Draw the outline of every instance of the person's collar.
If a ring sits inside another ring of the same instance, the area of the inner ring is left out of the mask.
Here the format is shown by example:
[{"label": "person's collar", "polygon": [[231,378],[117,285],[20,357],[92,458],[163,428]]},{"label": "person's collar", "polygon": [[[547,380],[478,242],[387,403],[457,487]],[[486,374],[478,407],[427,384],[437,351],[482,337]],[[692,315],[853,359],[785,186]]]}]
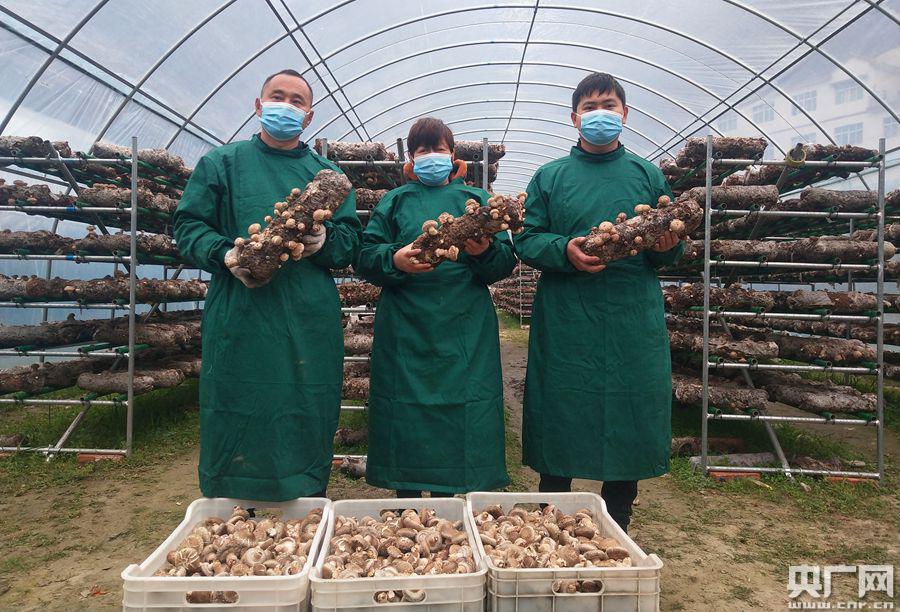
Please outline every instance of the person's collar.
[{"label": "person's collar", "polygon": [[258,148],[267,154],[280,155],[290,157],[301,157],[307,154],[310,150],[308,145],[302,141],[299,142],[297,147],[292,149],[280,149],[269,146],[262,140],[260,134],[256,132],[251,139]]},{"label": "person's collar", "polygon": [[590,153],[584,150],[579,143],[573,146],[570,153],[570,157],[596,163],[600,163],[612,161],[619,159],[625,154],[625,146],[620,142],[617,148],[607,153]]}]

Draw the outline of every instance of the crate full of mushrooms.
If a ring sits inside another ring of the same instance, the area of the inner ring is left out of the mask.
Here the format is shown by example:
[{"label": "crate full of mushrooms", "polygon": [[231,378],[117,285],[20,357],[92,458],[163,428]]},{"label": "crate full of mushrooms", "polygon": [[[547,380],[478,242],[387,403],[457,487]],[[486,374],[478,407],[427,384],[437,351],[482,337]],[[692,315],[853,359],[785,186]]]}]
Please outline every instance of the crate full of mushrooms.
[{"label": "crate full of mushrooms", "polygon": [[485,569],[469,523],[465,518],[465,501],[453,498],[344,500],[334,503],[321,549],[311,574],[311,610],[353,610],[387,608],[392,605],[404,607],[421,607],[430,611],[479,611],[483,610]]},{"label": "crate full of mushrooms", "polygon": [[220,498],[201,498],[190,504],[180,525],[143,563],[130,565],[122,573],[124,584],[123,609],[127,611],[166,608],[182,609],[195,605],[207,608],[222,607],[292,611],[307,609],[309,589],[309,574],[323,540],[332,504],[325,498],[305,498],[284,502],[258,502]]},{"label": "crate full of mushrooms", "polygon": [[467,497],[467,520],[472,531],[478,534],[476,545],[487,566],[486,584],[489,609],[495,612],[527,612],[549,610],[561,612],[600,608],[605,612],[632,611],[655,611],[659,609],[659,580],[662,563],[656,555],[644,553],[610,517],[601,496],[591,493],[470,493]]}]

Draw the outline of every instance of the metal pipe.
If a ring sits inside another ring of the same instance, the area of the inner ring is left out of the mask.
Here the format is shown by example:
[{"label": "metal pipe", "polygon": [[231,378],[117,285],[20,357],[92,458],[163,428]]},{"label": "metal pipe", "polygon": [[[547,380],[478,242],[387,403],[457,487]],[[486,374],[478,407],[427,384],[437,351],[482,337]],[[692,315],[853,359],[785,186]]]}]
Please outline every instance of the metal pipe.
[{"label": "metal pipe", "polygon": [[0,356],[18,356],[22,357],[31,356],[58,357],[74,357],[78,358],[85,357],[102,357],[106,358],[113,357],[118,357],[119,353],[104,350],[102,351],[80,352],[76,351],[55,351],[51,350],[43,351],[17,351],[13,349],[1,349]]},{"label": "metal pipe", "polygon": [[740,216],[757,215],[763,217],[793,217],[853,219],[866,219],[875,217],[876,213],[842,212],[810,211],[759,210],[758,210],[717,209],[712,211],[715,216]]},{"label": "metal pipe", "polygon": [[482,159],[479,161],[482,168],[482,189],[487,191],[489,186],[488,177],[489,155],[489,145],[487,136],[482,138]]},{"label": "metal pipe", "polygon": [[[877,167],[879,162],[875,161],[871,162],[863,161],[829,161],[811,160],[802,162],[798,167],[826,167],[849,168],[864,168]],[[762,165],[765,166],[786,166],[785,160],[758,160],[742,159],[724,158],[714,160],[714,165],[737,166]]]},{"label": "metal pipe", "polygon": [[[128,322],[128,379],[126,421],[126,456],[131,456],[133,443],[133,415],[135,352],[136,300],[136,266],[132,264],[129,268],[129,299]],[[131,208],[130,231],[130,257],[132,261],[136,261],[137,251],[137,210],[138,152],[137,137],[133,135],[132,140],[131,181]],[[150,72],[155,70],[155,66]]]},{"label": "metal pipe", "polygon": [[107,449],[85,448],[61,448],[56,451],[49,445],[45,447],[7,447],[9,446],[0,447],[0,452],[36,452],[47,453],[51,452],[66,453],[81,453],[102,454],[127,455],[126,451],[121,449]]},{"label": "metal pipe", "polygon": [[0,211],[6,211],[21,212],[29,214],[37,212],[55,212],[63,214],[78,214],[101,213],[130,213],[131,208],[95,207],[61,206],[37,206],[25,205],[21,206],[15,205],[0,205]]},{"label": "metal pipe", "polygon": [[[878,474],[866,472],[844,471],[819,470],[800,468],[791,468],[795,475],[812,475],[833,476],[853,478],[861,478],[878,479]],[[717,471],[741,473],[744,472],[754,472],[777,473],[782,472],[782,468],[764,467],[748,467],[726,466],[708,466],[707,471]]]},{"label": "metal pipe", "polygon": [[793,423],[828,424],[847,425],[874,425],[877,421],[867,421],[860,419],[848,419],[840,418],[830,419],[823,417],[804,417],[772,415],[759,415],[755,416],[739,414],[709,414],[708,418],[712,420],[758,421]]},{"label": "metal pipe", "polygon": [[0,164],[15,164],[19,165],[23,164],[44,165],[71,164],[96,163],[99,164],[126,164],[131,161],[126,158],[83,158],[79,157],[71,158],[31,157],[0,156]]},{"label": "metal pipe", "polygon": [[99,309],[103,310],[110,309],[127,309],[129,306],[122,304],[103,303],[89,304],[67,303],[40,302],[26,303],[12,302],[0,302],[0,308],[62,308],[75,310],[90,309]]},{"label": "metal pipe", "polygon": [[53,458],[54,454],[58,453],[68,439],[83,419],[87,412],[91,408],[91,403],[85,403],[82,408],[74,418],[51,451],[47,455],[47,460],[48,462]]},{"label": "metal pipe", "polygon": [[883,478],[885,474],[884,455],[884,311],[883,301],[884,293],[885,235],[885,197],[886,179],[885,156],[885,138],[881,137],[879,141],[879,148],[880,160],[878,166],[878,219],[877,238],[878,248],[877,297],[878,313],[876,333],[876,359],[879,367],[876,376],[876,399],[877,405],[876,416],[878,423],[876,439],[877,466],[879,478]]},{"label": "metal pipe", "polygon": [[0,398],[0,404],[16,404],[39,405],[55,406],[88,404],[92,404],[100,406],[105,406],[124,405],[124,401],[121,402],[112,400],[83,400],[78,398],[68,399],[30,399]]},{"label": "metal pipe", "polygon": [[341,405],[340,409],[343,411],[354,412],[363,412],[367,410],[367,406],[363,405]]},{"label": "metal pipe", "polygon": [[341,313],[344,314],[358,313],[373,314],[375,313],[375,309],[370,307],[364,306],[358,306],[354,307],[341,307]]},{"label": "metal pipe", "polygon": [[370,356],[344,356],[344,362],[366,362],[370,361]]},{"label": "metal pipe", "polygon": [[763,261],[759,262],[732,260],[708,260],[713,266],[724,266],[754,268],[758,267],[763,268],[795,268],[815,270],[856,270],[869,271],[879,267],[877,264],[843,264],[813,263],[791,262],[773,262]]},{"label": "metal pipe", "polygon": [[875,370],[864,367],[836,366],[789,365],[787,364],[755,364],[731,362],[710,362],[705,362],[710,366],[719,369],[739,369],[762,370],[808,372],[844,372],[858,374],[874,374]]},{"label": "metal pipe", "polygon": [[873,317],[862,315],[839,315],[827,314],[819,315],[815,314],[793,313],[761,312],[761,313],[738,311],[712,311],[710,314],[720,315],[731,318],[744,318],[804,320],[825,321],[869,322],[873,321],[878,317]]},{"label": "metal pipe", "polygon": [[129,257],[111,256],[84,256],[76,254],[66,255],[40,255],[24,254],[20,255],[16,254],[0,254],[0,260],[24,260],[47,261],[72,261],[76,263],[100,262],[117,263],[131,262]]},{"label": "metal pipe", "polygon": [[[710,297],[711,216],[712,204],[712,162],[713,138],[711,134],[706,136],[706,181],[704,219],[704,275],[703,318],[703,356],[702,379],[702,414],[706,415],[709,408],[709,377]],[[701,464],[704,470],[708,467],[708,420],[704,417],[701,423]]]}]

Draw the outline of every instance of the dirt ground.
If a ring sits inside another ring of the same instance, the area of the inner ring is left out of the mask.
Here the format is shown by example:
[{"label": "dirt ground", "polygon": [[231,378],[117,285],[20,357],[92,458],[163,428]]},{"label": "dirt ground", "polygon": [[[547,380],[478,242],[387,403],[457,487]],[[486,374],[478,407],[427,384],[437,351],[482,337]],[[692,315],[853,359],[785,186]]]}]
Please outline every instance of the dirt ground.
[{"label": "dirt ground", "polygon": [[[692,491],[677,486],[672,475],[642,482],[630,534],[646,551],[658,554],[663,560],[661,610],[741,611],[786,609],[788,565],[803,563],[895,563],[900,556],[900,545],[895,520],[853,518],[839,515],[802,516],[794,504],[776,491],[740,492],[711,488]],[[21,572],[7,565],[0,573],[0,609],[110,609],[121,607],[121,572],[128,564],[142,561],[176,526],[190,501],[200,496],[196,472],[198,454],[195,449],[164,465],[82,481],[77,485],[50,488],[0,500],[0,536],[5,555],[52,551],[45,562]],[[526,352],[522,333],[506,331],[502,342],[511,435],[519,433]],[[334,499],[384,496],[386,492],[343,477],[336,477],[329,491]],[[537,476],[526,467],[511,475],[516,486],[535,489]],[[884,494],[887,516],[898,516],[897,496]],[[849,580],[834,585],[855,599],[856,583]],[[577,489],[599,492],[599,482],[576,481]],[[897,440],[891,437],[890,453],[896,457]]]}]

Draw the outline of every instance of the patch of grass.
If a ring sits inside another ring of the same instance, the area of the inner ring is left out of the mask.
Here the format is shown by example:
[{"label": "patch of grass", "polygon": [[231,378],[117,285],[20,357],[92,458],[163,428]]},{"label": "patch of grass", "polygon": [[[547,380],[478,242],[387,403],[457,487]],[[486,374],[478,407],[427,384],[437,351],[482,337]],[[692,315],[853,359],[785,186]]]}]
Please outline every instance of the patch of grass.
[{"label": "patch of grass", "polygon": [[[367,428],[367,413],[363,411],[342,411],[340,416],[339,427],[357,430]],[[334,452],[337,455],[363,455],[367,454],[368,444],[366,440],[359,444],[351,446],[335,445]]]},{"label": "patch of grass", "polygon": [[[18,453],[0,460],[0,494],[14,496],[36,489],[70,484],[95,475],[106,475],[133,470],[139,471],[149,466],[165,462],[196,447],[199,440],[199,415],[197,408],[198,380],[192,379],[175,388],[158,390],[136,397],[134,411],[134,451],[131,457],[121,462],[105,461],[79,465],[71,455],[61,455],[48,462],[41,453]],[[125,407],[96,406],[90,409],[65,446],[89,448],[125,448]],[[51,411],[23,409],[16,423],[5,421],[0,426],[0,433],[20,432],[28,436],[28,445],[39,446],[54,444],[77,413],[80,407],[53,407]],[[77,516],[77,504],[71,503],[67,505]]]},{"label": "patch of grass", "polygon": [[524,468],[522,462],[522,449],[519,437],[509,423],[511,412],[507,406],[504,412],[506,434],[505,439],[505,444],[507,471],[511,482],[502,491],[526,491],[530,489],[524,474]]},{"label": "patch of grass", "polygon": [[519,318],[511,315],[501,310],[496,310],[500,329],[500,339],[522,345],[528,345],[529,329],[522,329]]}]

